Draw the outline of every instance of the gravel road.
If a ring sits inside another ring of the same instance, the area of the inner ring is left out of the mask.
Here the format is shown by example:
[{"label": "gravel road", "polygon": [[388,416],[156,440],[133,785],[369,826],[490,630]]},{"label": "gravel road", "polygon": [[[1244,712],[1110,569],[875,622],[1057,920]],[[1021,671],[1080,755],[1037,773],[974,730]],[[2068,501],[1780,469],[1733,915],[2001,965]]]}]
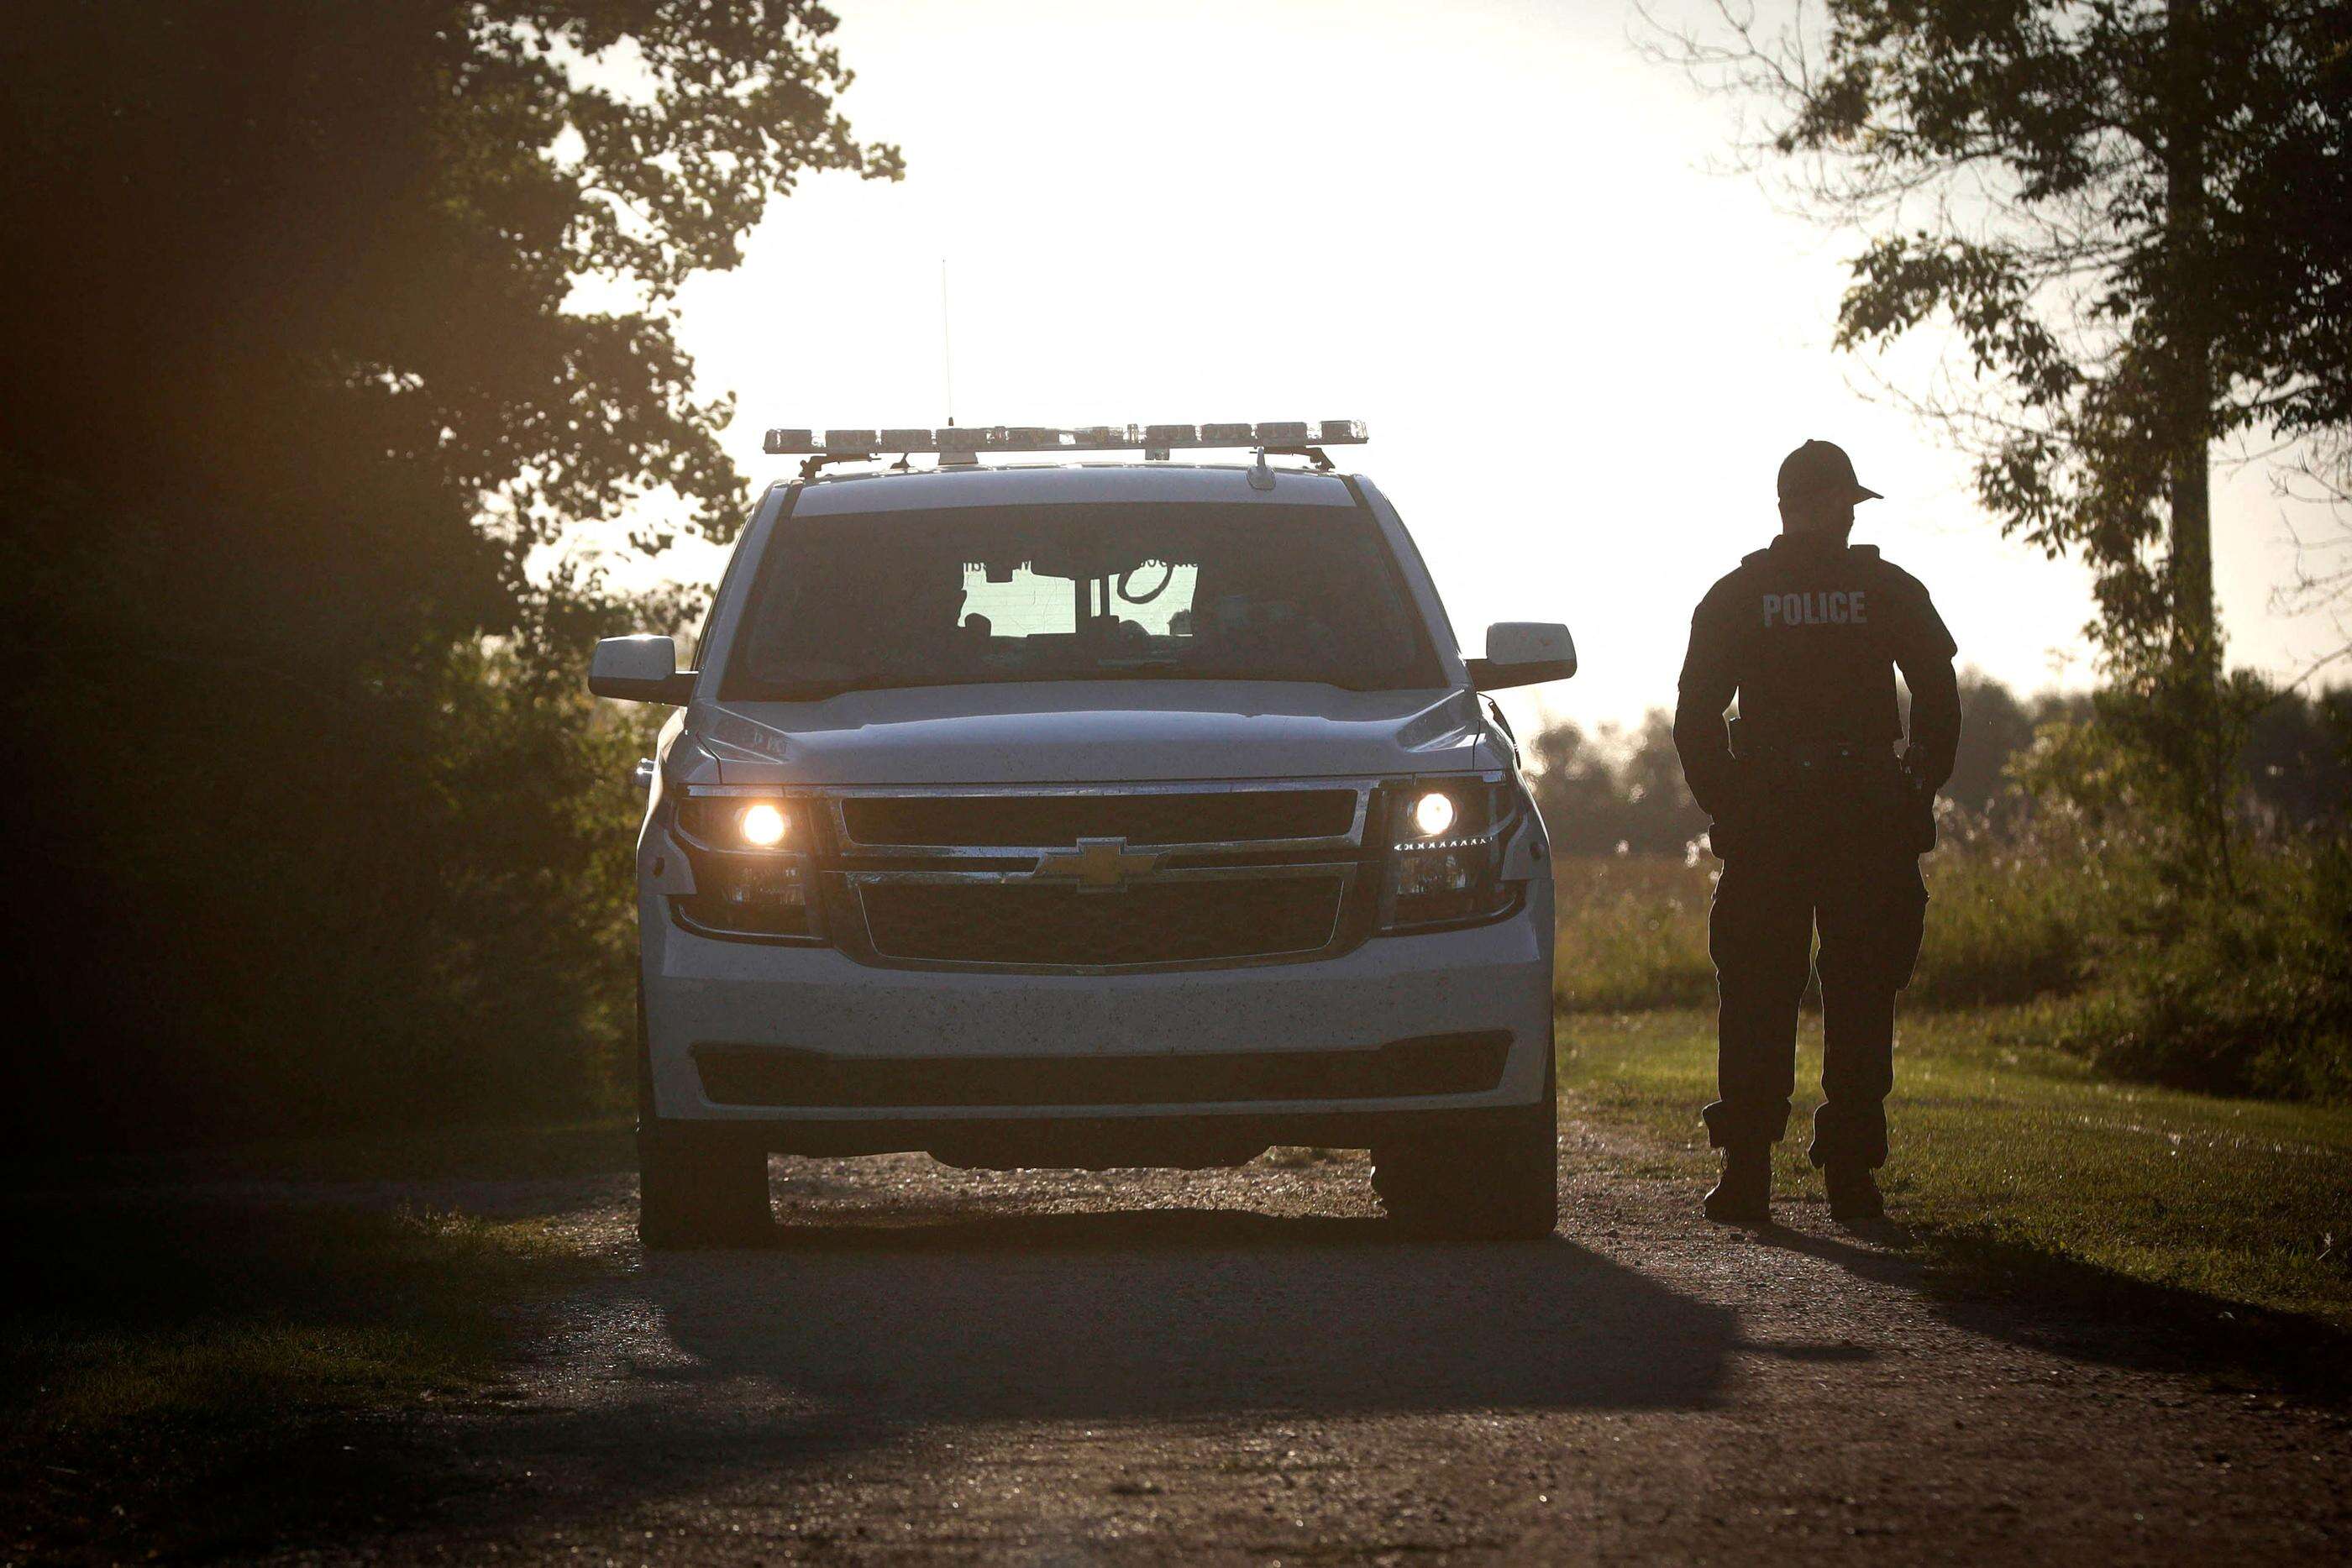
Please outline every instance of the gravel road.
[{"label": "gravel road", "polygon": [[339,1545],[332,1560],[728,1562],[939,1559],[1033,1563],[1653,1559],[2016,1560],[2067,1552],[2082,1563],[2343,1558],[2352,1544],[2352,1418],[2217,1376],[2174,1325],[1985,1290],[1958,1295],[1925,1276],[1898,1234],[1850,1234],[1817,1207],[1783,1205],[1784,1225],[1758,1233],[1705,1223],[1688,1185],[1638,1178],[1614,1135],[1570,1122],[1564,1131],[1560,1234],[1537,1246],[1417,1246],[1387,1234],[1359,1156],[1271,1158],[1234,1172],[959,1173],[918,1157],[776,1165],[779,1233],[772,1249],[639,1259],[628,1233],[628,1179],[442,1188],[421,1196],[487,1211],[553,1213],[613,1253],[614,1272],[561,1303],[512,1387],[357,1448],[375,1481],[405,1499],[380,1535]]}]

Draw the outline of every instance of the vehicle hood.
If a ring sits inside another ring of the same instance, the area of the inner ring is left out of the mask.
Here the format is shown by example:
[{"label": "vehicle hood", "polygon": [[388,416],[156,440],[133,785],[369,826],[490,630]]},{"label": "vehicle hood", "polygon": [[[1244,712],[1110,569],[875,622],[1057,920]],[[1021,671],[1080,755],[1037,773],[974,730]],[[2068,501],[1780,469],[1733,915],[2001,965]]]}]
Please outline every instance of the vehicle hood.
[{"label": "vehicle hood", "polygon": [[1499,767],[1475,696],[1468,690],[1360,693],[1308,684],[1182,681],[1113,681],[921,687],[845,694],[821,702],[696,704],[687,726],[727,782],[829,785],[1067,784],[1355,776]]}]

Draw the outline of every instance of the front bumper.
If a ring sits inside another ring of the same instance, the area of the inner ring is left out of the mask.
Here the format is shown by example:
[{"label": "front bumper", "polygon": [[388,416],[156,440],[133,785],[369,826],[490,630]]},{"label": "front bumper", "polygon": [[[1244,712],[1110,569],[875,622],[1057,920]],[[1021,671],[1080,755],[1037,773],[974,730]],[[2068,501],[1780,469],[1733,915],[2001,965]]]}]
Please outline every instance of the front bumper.
[{"label": "front bumper", "polygon": [[1551,919],[1549,884],[1539,880],[1513,917],[1469,929],[1374,938],[1328,960],[1098,977],[889,968],[861,964],[831,948],[773,946],[707,938],[678,928],[655,893],[640,902],[649,1071],[654,1113],[664,1122],[765,1127],[772,1146],[816,1152],[929,1146],[925,1131],[1178,1121],[1211,1122],[1245,1140],[1359,1145],[1405,1120],[1524,1106],[1540,1099],[1551,1035]]}]

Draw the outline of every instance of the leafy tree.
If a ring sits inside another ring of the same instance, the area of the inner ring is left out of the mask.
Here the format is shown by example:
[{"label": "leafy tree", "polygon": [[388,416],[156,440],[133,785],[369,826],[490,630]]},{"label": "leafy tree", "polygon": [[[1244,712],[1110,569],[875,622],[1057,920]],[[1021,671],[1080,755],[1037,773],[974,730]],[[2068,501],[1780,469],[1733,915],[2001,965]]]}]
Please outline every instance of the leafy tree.
[{"label": "leafy tree", "polygon": [[1959,688],[1964,722],[1954,769],[1943,793],[1964,809],[1981,815],[1990,810],[2002,787],[2002,768],[2009,758],[2032,743],[2035,726],[2030,711],[2002,683],[1971,672],[1962,677]]},{"label": "leafy tree", "polygon": [[1576,724],[1564,721],[1546,727],[1527,740],[1526,750],[1533,779],[1532,790],[1538,813],[1546,825],[1556,854],[1611,853],[1622,839],[1619,790],[1612,758]]},{"label": "leafy tree", "polygon": [[1788,175],[1807,209],[1869,234],[1838,316],[1840,347],[1885,346],[1931,320],[1949,326],[1967,362],[1914,402],[1976,453],[1979,494],[2004,528],[2053,552],[2079,551],[2096,570],[2099,623],[2119,706],[2168,779],[2206,866],[2228,879],[2229,766],[2248,718],[2224,688],[2211,582],[2210,452],[2227,437],[2322,439],[2352,423],[2352,6],[2340,0],[1828,0],[1820,16],[1768,35],[1735,0],[1719,0],[1720,28],[1705,36],[1659,33],[1658,53],[1765,110],[1749,151]]},{"label": "leafy tree", "polygon": [[2254,719],[2243,761],[2258,818],[2282,832],[2342,832],[2352,826],[2352,688],[2334,687],[2308,696],[2294,691],[2282,692],[2263,706]]},{"label": "leafy tree", "polygon": [[1528,741],[1535,800],[1557,853],[1569,856],[1618,854],[1661,855],[1682,859],[1707,824],[1706,814],[1690,799],[1672,738],[1670,715],[1653,709],[1639,730],[1629,737],[1610,724],[1590,737],[1574,723],[1553,724]]},{"label": "leafy tree", "polygon": [[[5,975],[43,1040],[16,1056],[10,1104],[37,1138],[162,1135],[499,1103],[482,1087],[532,1077],[541,1104],[583,1092],[562,1053],[582,1050],[583,962],[626,911],[588,843],[625,842],[635,721],[595,713],[575,689],[587,638],[644,611],[579,575],[533,584],[525,562],[564,523],[612,517],[649,490],[682,497],[695,527],[722,538],[737,526],[742,486],[716,442],[729,405],[700,395],[673,332],[675,291],[696,270],[730,267],[767,203],[812,170],[896,176],[896,150],[856,141],[835,107],[851,78],[828,41],[835,18],[805,3],[238,0],[158,7],[110,0],[34,0],[0,36],[0,208],[10,220],[0,287],[17,307],[0,345],[0,584],[16,664],[1,717],[39,894],[9,913]],[[584,280],[600,308],[572,308]]]}]

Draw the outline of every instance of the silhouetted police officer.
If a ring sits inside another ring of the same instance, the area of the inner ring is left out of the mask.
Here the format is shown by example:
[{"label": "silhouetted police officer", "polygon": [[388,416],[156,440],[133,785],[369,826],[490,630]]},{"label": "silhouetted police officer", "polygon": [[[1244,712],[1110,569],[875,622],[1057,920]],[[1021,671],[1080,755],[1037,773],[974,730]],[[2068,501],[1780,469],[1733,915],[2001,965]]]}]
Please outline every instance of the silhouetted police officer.
[{"label": "silhouetted police officer", "polygon": [[[1910,977],[1921,941],[1927,896],[1916,857],[1934,846],[1933,794],[1950,775],[1960,722],[1951,640],[1922,584],[1865,546],[1848,546],[1856,502],[1879,497],[1858,483],[1847,455],[1833,444],[1810,440],[1786,458],[1778,476],[1783,534],[1713,586],[1696,610],[1675,723],[1675,742],[1694,799],[1714,818],[1709,844],[1723,862],[1712,905],[1709,939],[1719,987],[1719,1098],[1704,1112],[1712,1145],[1724,1152],[1723,1175],[1704,1206],[1711,1218],[1758,1223],[1769,1218],[1770,1146],[1785,1134],[1794,1083],[1794,1040],[1818,925],[1825,1039],[1824,1102],[1815,1117],[1811,1159],[1823,1170],[1832,1216],[1843,1221],[1878,1218],[1884,1206],[1873,1172],[1884,1164],[1895,995]],[[1911,745],[1897,757],[1903,735],[1894,674],[1899,667],[1911,694]],[[1739,716],[1727,728],[1724,711],[1737,695]]]}]

